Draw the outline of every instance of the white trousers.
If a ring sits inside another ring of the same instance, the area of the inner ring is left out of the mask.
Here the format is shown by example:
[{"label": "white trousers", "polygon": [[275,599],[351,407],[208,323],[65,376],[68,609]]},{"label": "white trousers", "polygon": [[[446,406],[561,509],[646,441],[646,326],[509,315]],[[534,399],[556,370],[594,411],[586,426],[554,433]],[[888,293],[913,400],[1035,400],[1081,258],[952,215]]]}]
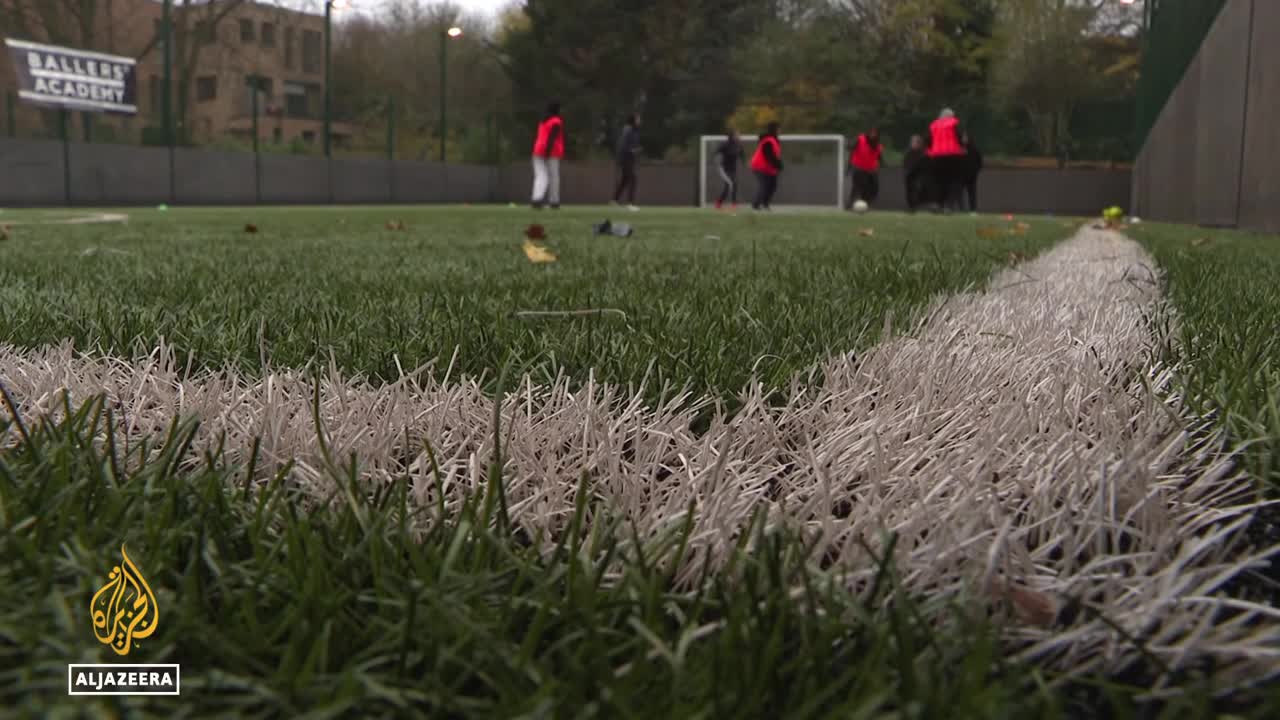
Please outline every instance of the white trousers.
[{"label": "white trousers", "polygon": [[545,203],[553,205],[560,205],[560,158],[533,156],[534,183],[532,197],[532,202],[536,204]]}]

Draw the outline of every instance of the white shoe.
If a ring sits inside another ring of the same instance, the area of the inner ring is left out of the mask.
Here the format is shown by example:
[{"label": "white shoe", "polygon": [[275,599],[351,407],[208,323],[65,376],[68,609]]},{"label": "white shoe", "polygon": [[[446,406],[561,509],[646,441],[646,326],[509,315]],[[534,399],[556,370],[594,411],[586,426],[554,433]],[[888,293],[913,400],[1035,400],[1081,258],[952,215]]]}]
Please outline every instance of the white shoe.
[{"label": "white shoe", "polygon": [[635,205],[630,203],[627,207],[629,211],[635,212],[639,211],[639,208]]}]

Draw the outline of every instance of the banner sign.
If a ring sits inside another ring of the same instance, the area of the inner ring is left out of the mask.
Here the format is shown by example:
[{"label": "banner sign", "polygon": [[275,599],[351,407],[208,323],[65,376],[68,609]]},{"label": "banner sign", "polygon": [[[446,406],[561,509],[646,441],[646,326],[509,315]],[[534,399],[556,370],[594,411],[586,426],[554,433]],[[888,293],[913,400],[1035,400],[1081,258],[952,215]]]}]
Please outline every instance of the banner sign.
[{"label": "banner sign", "polygon": [[23,101],[42,106],[81,111],[137,115],[136,59],[5,38],[18,79],[19,96]]}]

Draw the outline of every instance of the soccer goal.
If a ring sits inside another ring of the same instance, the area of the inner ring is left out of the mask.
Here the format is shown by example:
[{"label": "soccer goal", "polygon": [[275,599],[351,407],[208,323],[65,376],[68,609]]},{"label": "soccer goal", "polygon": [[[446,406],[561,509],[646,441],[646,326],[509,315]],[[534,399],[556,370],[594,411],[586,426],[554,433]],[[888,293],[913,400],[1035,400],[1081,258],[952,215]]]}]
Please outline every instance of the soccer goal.
[{"label": "soccer goal", "polygon": [[[836,134],[780,134],[784,167],[772,205],[796,208],[843,209],[846,191],[846,141],[844,136]],[[718,146],[728,138],[724,135],[704,135],[700,138],[699,161],[699,204],[702,208],[713,204],[719,196],[724,183],[720,173],[716,152]],[[737,166],[737,199],[740,204],[750,205],[756,190],[756,180],[749,166],[759,135],[739,135],[744,156]]]}]

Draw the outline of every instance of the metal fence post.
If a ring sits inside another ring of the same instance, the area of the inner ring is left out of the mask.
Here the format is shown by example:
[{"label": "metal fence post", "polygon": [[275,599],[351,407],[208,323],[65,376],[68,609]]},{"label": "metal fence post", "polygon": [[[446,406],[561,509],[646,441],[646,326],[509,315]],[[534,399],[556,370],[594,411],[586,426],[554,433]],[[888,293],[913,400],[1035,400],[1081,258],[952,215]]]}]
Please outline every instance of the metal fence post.
[{"label": "metal fence post", "polygon": [[70,153],[69,132],[69,111],[65,109],[59,109],[59,125],[60,137],[63,147],[64,198],[67,206],[71,206],[72,202],[71,181]]},{"label": "metal fence post", "polygon": [[259,113],[259,95],[260,79],[255,75],[251,91],[252,133],[252,143],[254,158],[255,203],[260,204],[262,199],[261,194],[261,167],[260,144]]},{"label": "metal fence post", "polygon": [[174,129],[172,86],[172,50],[173,39],[172,16],[172,0],[163,0],[161,24],[161,31],[163,38],[163,64],[162,87],[163,119],[165,143],[168,149],[169,183],[169,202],[174,204],[176,195],[175,156],[174,146],[175,142]]},{"label": "metal fence post", "polygon": [[394,96],[389,96],[387,100],[387,140],[386,147],[388,175],[389,202],[394,203],[396,196],[394,161],[395,157],[395,105]]}]

